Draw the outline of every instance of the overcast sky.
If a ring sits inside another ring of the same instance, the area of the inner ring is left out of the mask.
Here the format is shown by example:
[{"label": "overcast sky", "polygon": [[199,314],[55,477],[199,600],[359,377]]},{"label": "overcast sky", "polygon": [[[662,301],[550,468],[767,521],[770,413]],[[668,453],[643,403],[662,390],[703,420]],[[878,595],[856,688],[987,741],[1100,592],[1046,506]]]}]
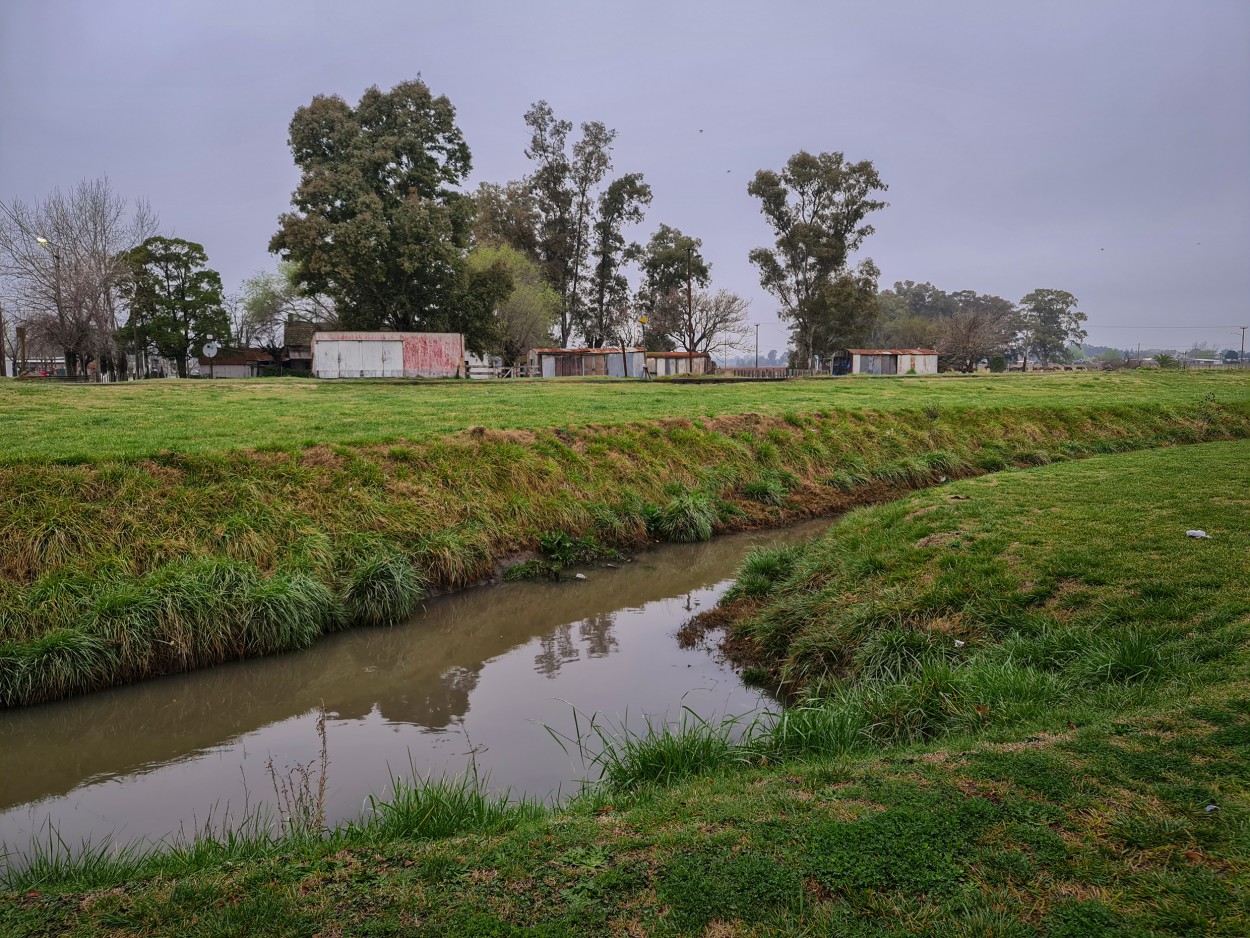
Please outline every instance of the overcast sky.
[{"label": "overcast sky", "polygon": [[1188,348],[1196,340],[1236,348],[1235,327],[1250,323],[1250,2],[1246,0],[1136,0],[1060,2],[677,2],[417,2],[0,0],[0,200],[32,200],[84,178],[107,175],[119,193],[149,198],[167,233],[203,243],[230,292],[249,274],[275,265],[266,248],[298,178],[285,141],[290,117],[316,94],[338,94],[353,104],[370,84],[385,88],[418,75],[453,102],[475,163],[472,182],[517,179],[529,172],[523,111],[542,98],[569,121],[600,120],[618,131],[614,170],[643,172],[655,195],[638,241],[664,222],[703,239],[715,283],[751,298],[763,350],[786,347],[775,300],[761,291],[747,251],[772,240],[746,184],[758,168],[777,168],[800,148],[872,160],[890,190],[863,252],[882,268],[882,289],[904,278],[1017,299],[1038,286],[1070,290],[1089,317],[1090,343]]}]

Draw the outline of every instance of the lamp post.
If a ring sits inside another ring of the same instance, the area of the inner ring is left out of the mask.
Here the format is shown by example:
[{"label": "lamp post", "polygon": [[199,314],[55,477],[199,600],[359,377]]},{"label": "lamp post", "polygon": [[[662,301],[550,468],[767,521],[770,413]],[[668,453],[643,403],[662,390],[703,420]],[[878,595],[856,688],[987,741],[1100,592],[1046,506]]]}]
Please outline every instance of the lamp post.
[{"label": "lamp post", "polygon": [[[60,270],[61,256],[57,246],[43,236],[36,237],[36,242],[51,252],[54,263],[54,292],[58,323],[64,326],[64,316],[60,281],[61,277]],[[67,352],[65,364],[66,374],[69,378],[70,370]]]}]

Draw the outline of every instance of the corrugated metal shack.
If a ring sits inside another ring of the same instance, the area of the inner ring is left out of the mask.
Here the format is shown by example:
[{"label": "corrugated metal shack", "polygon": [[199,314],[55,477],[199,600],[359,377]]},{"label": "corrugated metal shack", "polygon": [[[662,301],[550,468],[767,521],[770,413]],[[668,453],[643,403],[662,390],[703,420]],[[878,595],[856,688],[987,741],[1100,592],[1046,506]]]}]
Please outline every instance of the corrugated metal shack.
[{"label": "corrugated metal shack", "polygon": [[659,352],[653,351],[646,354],[646,361],[649,372],[652,376],[687,375],[700,375],[712,373],[711,359],[707,353],[684,352]]},{"label": "corrugated metal shack", "polygon": [[316,332],[312,337],[312,374],[320,378],[447,378],[463,377],[465,368],[464,342],[461,334],[441,333],[362,332]]},{"label": "corrugated metal shack", "polygon": [[640,378],[644,376],[645,350],[640,347],[608,347],[593,349],[540,348],[531,350],[529,354],[530,375],[546,377],[623,377]]},{"label": "corrugated metal shack", "polygon": [[843,349],[835,353],[831,362],[831,372],[836,375],[857,374],[879,375],[922,374],[936,374],[938,370],[938,356],[936,351],[931,349]]}]

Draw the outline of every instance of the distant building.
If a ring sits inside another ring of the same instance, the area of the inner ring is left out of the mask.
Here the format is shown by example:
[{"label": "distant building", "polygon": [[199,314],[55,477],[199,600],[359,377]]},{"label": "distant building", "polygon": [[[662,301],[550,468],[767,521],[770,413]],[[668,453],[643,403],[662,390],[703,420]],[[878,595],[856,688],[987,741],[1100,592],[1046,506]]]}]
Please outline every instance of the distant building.
[{"label": "distant building", "polygon": [[601,376],[642,378],[646,364],[646,351],[640,347],[622,347],[592,349],[538,348],[530,351],[528,361],[530,374],[543,377],[579,377]]},{"label": "distant building", "polygon": [[312,356],[312,339],[317,327],[313,323],[296,319],[293,315],[289,317],[283,325],[283,335],[282,364],[284,369],[296,374],[307,374],[311,372]]},{"label": "distant building", "polygon": [[273,361],[269,351],[253,349],[224,349],[211,359],[201,354],[197,358],[195,371],[201,377],[218,379],[259,377],[264,369],[272,365]]},{"label": "distant building", "polygon": [[683,375],[699,375],[712,373],[713,369],[710,357],[707,353],[683,352],[653,352],[646,352],[646,364],[650,375],[655,376]]},{"label": "distant building", "polygon": [[321,378],[451,378],[464,376],[466,363],[463,335],[450,333],[370,332],[335,331],[313,333],[311,344],[311,368],[313,376]]},{"label": "distant building", "polygon": [[938,373],[938,353],[931,349],[842,349],[835,353],[831,361],[831,372],[836,375],[859,374],[879,375],[934,374]]}]

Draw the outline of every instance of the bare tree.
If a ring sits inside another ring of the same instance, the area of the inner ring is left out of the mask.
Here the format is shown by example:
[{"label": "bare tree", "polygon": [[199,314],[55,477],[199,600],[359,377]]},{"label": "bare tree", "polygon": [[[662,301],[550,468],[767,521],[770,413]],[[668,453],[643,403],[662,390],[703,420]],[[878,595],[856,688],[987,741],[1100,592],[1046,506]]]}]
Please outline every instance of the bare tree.
[{"label": "bare tree", "polygon": [[57,189],[41,201],[0,203],[0,289],[13,306],[25,310],[32,334],[63,351],[67,373],[87,373],[88,363],[97,362],[101,370],[116,374],[125,370],[125,356],[114,341],[119,312],[118,288],[128,269],[119,256],[156,232],[158,222],[148,203],[139,199],[132,203],[114,192],[107,178],[82,181],[67,192]]},{"label": "bare tree", "polygon": [[959,303],[954,312],[938,320],[934,327],[934,343],[944,366],[966,373],[974,371],[978,362],[994,354],[1006,351],[1012,342],[1018,326],[1017,315],[1010,301],[991,295],[977,295],[971,291],[962,291],[951,295]]},{"label": "bare tree", "polygon": [[750,302],[729,291],[721,289],[715,292],[699,291],[689,298],[685,290],[669,290],[657,304],[652,329],[663,333],[682,351],[713,355],[741,347],[751,329],[746,317]]}]

